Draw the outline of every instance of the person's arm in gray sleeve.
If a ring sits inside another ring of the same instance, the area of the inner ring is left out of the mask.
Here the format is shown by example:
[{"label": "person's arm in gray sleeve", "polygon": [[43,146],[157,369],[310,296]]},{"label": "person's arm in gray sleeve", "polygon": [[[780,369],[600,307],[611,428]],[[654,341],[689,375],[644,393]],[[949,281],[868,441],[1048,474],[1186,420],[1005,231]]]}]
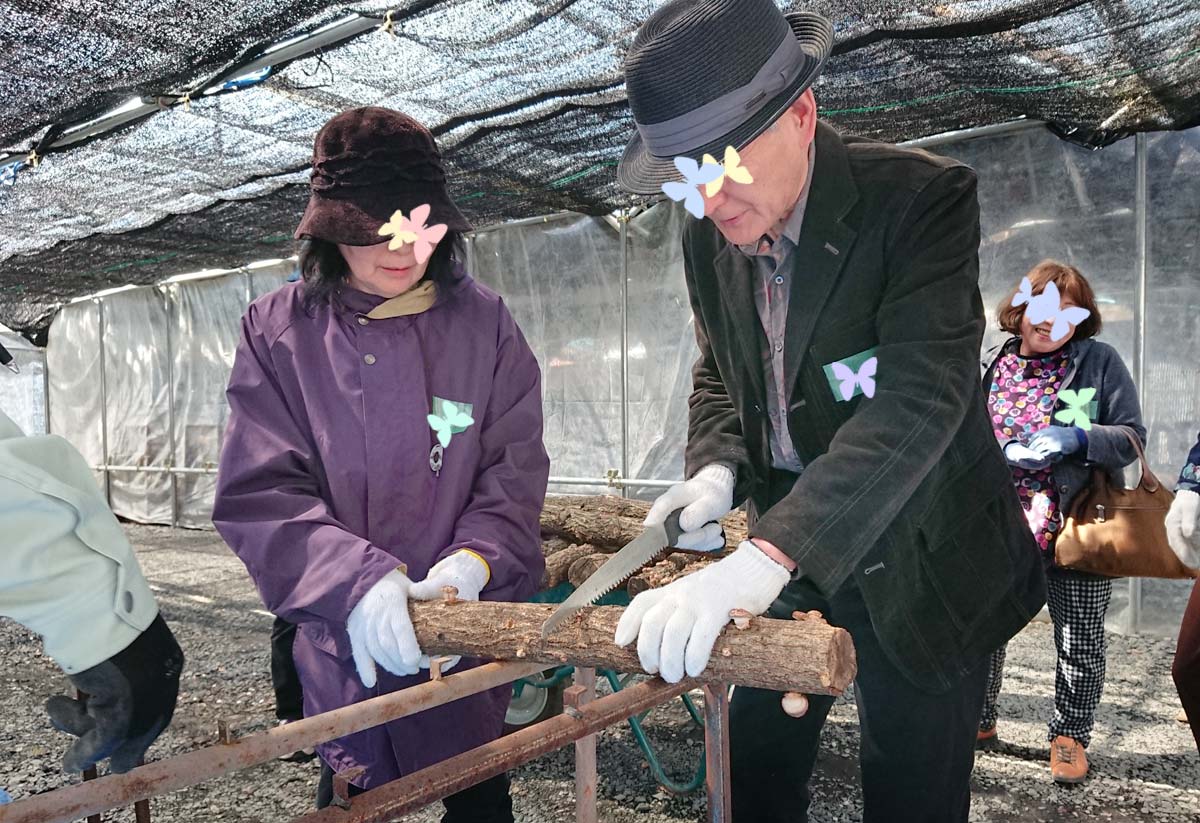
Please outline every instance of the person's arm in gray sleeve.
[{"label": "person's arm in gray sleeve", "polygon": [[79,772],[109,757],[111,772],[124,772],[134,767],[172,718],[184,656],[162,617],[121,527],[105,503],[82,456],[65,440],[56,436],[27,437],[0,412],[0,568],[0,614],[13,619],[42,636],[45,652],[61,667],[76,687],[89,695],[86,704],[64,696],[51,697],[46,706],[54,726],[79,737],[64,757],[64,769]]}]

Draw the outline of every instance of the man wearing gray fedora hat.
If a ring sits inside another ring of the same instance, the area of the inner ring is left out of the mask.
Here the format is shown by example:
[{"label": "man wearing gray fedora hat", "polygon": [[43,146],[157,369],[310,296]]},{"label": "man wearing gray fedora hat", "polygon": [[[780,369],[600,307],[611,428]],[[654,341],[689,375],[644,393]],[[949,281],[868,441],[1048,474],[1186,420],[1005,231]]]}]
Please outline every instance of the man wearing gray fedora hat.
[{"label": "man wearing gray fedora hat", "polygon": [[[744,500],[750,517],[749,541],[705,569],[634,598],[616,630],[619,645],[635,642],[643,668],[672,682],[701,672],[733,608],[782,617],[814,609],[852,634],[856,649],[864,813],[866,823],[965,821],[987,656],[1030,621],[1044,602],[1045,580],[1004,458],[992,432],[976,367],[985,321],[978,285],[979,211],[973,170],[947,158],[841,134],[818,119],[812,87],[832,49],[832,26],[815,13],[782,14],[773,0],[672,0],[644,23],[626,57],[626,86],[637,130],[617,170],[622,187],[647,196],[663,190],[693,212],[683,231],[684,264],[699,348],[690,407],[685,481],[668,490],[653,506],[648,523],[681,508],[682,548],[722,547],[718,519]],[[784,712],[778,693],[738,687],[731,706],[732,804],[736,821],[807,821],[809,782],[831,698],[815,695],[801,718]]]}]

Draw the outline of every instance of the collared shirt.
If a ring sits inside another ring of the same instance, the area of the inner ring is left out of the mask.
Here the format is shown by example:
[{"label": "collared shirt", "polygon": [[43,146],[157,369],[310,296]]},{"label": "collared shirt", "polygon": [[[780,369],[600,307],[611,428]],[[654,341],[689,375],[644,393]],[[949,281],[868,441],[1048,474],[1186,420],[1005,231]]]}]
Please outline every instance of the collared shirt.
[{"label": "collared shirt", "polygon": [[753,260],[756,282],[754,291],[756,308],[764,333],[762,359],[767,391],[767,411],[770,424],[769,436],[773,468],[800,473],[803,465],[795,450],[790,434],[787,416],[789,391],[785,383],[784,354],[788,307],[791,283],[799,264],[791,259],[797,247],[803,223],[815,161],[815,140],[809,147],[809,168],[808,177],[778,239],[773,242],[765,235],[757,243],[740,245],[737,249]]}]

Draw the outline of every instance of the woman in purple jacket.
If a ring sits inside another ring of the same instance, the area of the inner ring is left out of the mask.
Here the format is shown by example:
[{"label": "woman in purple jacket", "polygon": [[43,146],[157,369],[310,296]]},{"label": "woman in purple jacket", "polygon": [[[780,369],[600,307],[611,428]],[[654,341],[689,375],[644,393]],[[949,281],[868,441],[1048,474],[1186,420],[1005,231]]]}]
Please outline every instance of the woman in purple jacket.
[{"label": "woman in purple jacket", "polygon": [[[418,647],[408,613],[408,600],[441,598],[442,586],[455,586],[461,599],[521,601],[533,594],[543,571],[538,522],[550,465],[542,443],[540,375],[536,359],[500,298],[471,279],[458,263],[461,234],[470,227],[448,196],[440,156],[428,130],[402,113],[363,107],[334,116],[316,136],[310,202],[298,229],[302,282],[289,284],[250,304],[227,392],[231,413],[222,453],[213,522],[250,573],[269,611],[299,626],[293,654],[303,687],[305,715],[310,716],[429,680],[428,659]],[[323,768],[317,807],[331,802],[333,773],[362,766],[357,790],[372,788],[499,737],[510,690],[505,686],[318,746]],[[447,821],[512,821],[508,781],[503,775],[445,799]]]}]

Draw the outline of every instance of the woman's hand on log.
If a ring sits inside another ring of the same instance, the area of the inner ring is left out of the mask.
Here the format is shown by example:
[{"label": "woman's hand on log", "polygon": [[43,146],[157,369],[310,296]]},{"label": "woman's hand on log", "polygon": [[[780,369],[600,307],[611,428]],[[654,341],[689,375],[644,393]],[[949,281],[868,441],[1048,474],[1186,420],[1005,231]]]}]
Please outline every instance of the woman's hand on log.
[{"label": "woman's hand on log", "polygon": [[456,588],[455,597],[460,600],[477,601],[481,592],[490,579],[490,568],[481,556],[472,551],[463,549],[436,563],[422,581],[413,583],[409,596],[415,600],[435,600],[444,598],[446,586]]},{"label": "woman's hand on log", "polygon": [[417,674],[421,653],[408,611],[408,595],[413,584],[403,571],[397,570],[389,573],[376,582],[357,603],[347,619],[347,630],[351,644],[352,654],[359,677],[365,687],[372,688],[376,685],[376,663],[397,676]]},{"label": "woman's hand on log", "polygon": [[678,682],[685,675],[697,677],[708,664],[713,646],[722,629],[731,619],[731,611],[738,609],[757,615],[766,611],[790,579],[789,572],[747,540],[730,555],[661,588],[644,592],[633,599],[619,621],[614,638],[617,645],[626,646],[636,638],[639,660],[646,673],[658,674],[667,682]]},{"label": "woman's hand on log", "polygon": [[[409,596],[415,600],[455,599],[469,601],[477,601],[482,590],[490,579],[490,568],[481,556],[472,551],[463,549],[440,561],[431,568],[425,579],[412,585]],[[440,669],[444,674],[460,662],[461,656],[455,655],[443,658]],[[430,668],[430,657],[422,654],[417,667],[424,669]]]}]

